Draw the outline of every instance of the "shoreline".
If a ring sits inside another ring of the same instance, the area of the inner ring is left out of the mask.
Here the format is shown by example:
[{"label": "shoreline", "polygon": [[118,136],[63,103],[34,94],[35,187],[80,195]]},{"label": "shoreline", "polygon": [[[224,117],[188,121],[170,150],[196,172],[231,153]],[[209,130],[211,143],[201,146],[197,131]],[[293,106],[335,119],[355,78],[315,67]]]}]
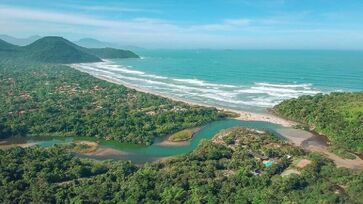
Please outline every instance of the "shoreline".
[{"label": "shoreline", "polygon": [[[129,84],[121,82],[106,76],[100,76],[92,75],[92,76],[105,81],[116,84],[125,86],[126,87],[141,92],[158,96],[166,98],[175,101],[185,103],[190,105],[208,107],[215,108],[219,111],[226,111],[235,113],[240,115],[234,119],[246,121],[259,121],[268,122],[280,125],[284,127],[292,127],[298,124],[293,121],[285,119],[276,115],[269,113],[260,113],[245,111],[237,110],[229,108],[225,108],[220,106],[207,104],[201,102],[197,102],[186,99],[184,99],[177,97],[171,96],[157,92],[133,86]],[[84,73],[91,74],[78,68],[71,66],[73,68]]]},{"label": "shoreline", "polygon": [[[167,98],[171,100],[180,102],[185,103],[191,105],[209,107],[215,108],[219,111],[226,111],[236,113],[240,115],[234,119],[245,121],[259,121],[268,122],[280,125],[286,128],[292,128],[299,123],[283,118],[271,113],[259,113],[237,110],[226,108],[221,107],[214,105],[206,104],[199,102],[192,101],[171,96],[153,91],[148,90],[133,86],[116,80],[106,76],[99,76],[91,75],[97,78],[112,83],[122,85],[128,88],[133,89],[137,91],[162,97]],[[306,143],[310,140],[314,138],[315,134],[310,131],[305,131],[301,129],[295,129],[294,127],[293,131],[298,134],[291,136],[292,134],[286,133],[281,135],[284,137],[291,143],[298,147],[305,149],[306,151],[315,152],[322,154],[327,158],[331,160],[339,167],[343,167],[353,169],[363,169],[363,160],[357,156],[354,160],[346,159],[342,158],[331,152],[327,150],[325,146],[319,145],[307,145]],[[187,145],[186,141],[176,144],[175,142],[163,141],[166,142],[160,146],[180,146]],[[90,74],[82,70],[75,68],[78,70],[85,73]]]}]

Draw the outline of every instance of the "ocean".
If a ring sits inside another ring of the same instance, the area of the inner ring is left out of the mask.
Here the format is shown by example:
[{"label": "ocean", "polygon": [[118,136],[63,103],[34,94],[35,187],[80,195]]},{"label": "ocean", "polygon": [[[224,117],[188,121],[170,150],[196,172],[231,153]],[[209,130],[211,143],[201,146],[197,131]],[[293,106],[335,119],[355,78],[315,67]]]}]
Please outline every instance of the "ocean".
[{"label": "ocean", "polygon": [[307,50],[140,50],[136,52],[142,59],[114,59],[99,63],[77,64],[72,66],[98,77],[105,77],[124,84],[168,96],[211,105],[244,111],[263,112],[286,99],[293,98],[303,95],[310,95],[340,91],[363,91],[363,51],[329,51]]}]

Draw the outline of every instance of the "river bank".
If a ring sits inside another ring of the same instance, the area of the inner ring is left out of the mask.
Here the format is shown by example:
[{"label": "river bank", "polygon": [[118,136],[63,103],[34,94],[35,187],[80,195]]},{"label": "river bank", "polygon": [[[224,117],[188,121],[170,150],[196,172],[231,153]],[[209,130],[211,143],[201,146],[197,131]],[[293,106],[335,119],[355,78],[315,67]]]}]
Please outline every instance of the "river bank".
[{"label": "river bank", "polygon": [[[328,144],[324,139],[304,130],[295,129],[261,121],[246,121],[240,120],[229,119],[213,122],[205,126],[194,135],[191,140],[182,143],[178,143],[178,145],[165,143],[165,141],[168,141],[167,137],[161,138],[153,144],[148,146],[144,146],[120,143],[92,138],[57,138],[51,137],[36,139],[38,138],[11,138],[0,141],[0,149],[6,149],[17,146],[26,147],[37,145],[44,147],[48,147],[55,144],[69,144],[78,141],[89,141],[93,144],[97,143],[98,148],[94,151],[82,153],[84,154],[77,153],[77,156],[82,157],[101,160],[129,160],[136,164],[141,165],[147,162],[151,162],[174,156],[185,154],[191,152],[199,145],[201,140],[212,138],[223,130],[239,126],[273,133],[281,138],[307,151],[320,153],[335,162],[336,165],[340,167],[363,170],[363,160],[358,157],[354,159],[344,159],[329,151]],[[81,142],[82,145],[87,143]]]}]

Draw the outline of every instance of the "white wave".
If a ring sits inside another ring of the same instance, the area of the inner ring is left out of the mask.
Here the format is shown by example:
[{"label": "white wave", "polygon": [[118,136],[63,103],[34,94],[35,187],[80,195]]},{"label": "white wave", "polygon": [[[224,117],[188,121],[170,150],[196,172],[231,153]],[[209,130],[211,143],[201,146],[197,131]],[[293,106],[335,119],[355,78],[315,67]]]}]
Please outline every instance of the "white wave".
[{"label": "white wave", "polygon": [[101,70],[94,67],[89,66],[84,64],[85,65],[79,64],[81,65],[75,65],[71,67],[75,67],[73,68],[81,70],[85,71],[89,70],[87,71],[99,72],[106,73],[110,75],[112,75],[115,73],[104,70]]},{"label": "white wave", "polygon": [[168,79],[168,77],[165,77],[151,74],[145,74],[144,76],[157,79]]},{"label": "white wave", "polygon": [[321,92],[322,91],[311,89],[312,88],[307,89],[295,88],[280,88],[274,87],[256,86],[251,86],[253,87],[242,89],[236,90],[235,92],[242,94],[264,94],[272,96],[276,96],[280,98],[292,98],[297,97],[301,95],[313,95]]},{"label": "white wave", "polygon": [[272,107],[277,104],[279,103],[277,102],[266,102],[268,101],[261,102],[257,102],[254,101],[250,102],[246,102],[245,105],[254,106],[262,107],[267,108]]},{"label": "white wave", "polygon": [[239,94],[234,92],[220,91],[222,92],[217,93],[217,95],[219,95],[223,97],[231,97],[232,98],[237,96]]},{"label": "white wave", "polygon": [[319,91],[311,90],[305,90],[289,89],[283,88],[265,87],[251,87],[252,90],[255,90],[260,91],[264,93],[293,93],[310,94],[315,94],[319,93]]},{"label": "white wave", "polygon": [[[146,74],[146,73],[141,71],[131,70],[119,65],[115,65],[111,64],[112,65],[104,64],[97,64],[97,68],[107,70],[116,71],[125,73],[129,74],[140,75],[144,77],[152,78],[157,79],[169,79],[166,77],[150,74]],[[129,67],[131,66],[126,66]]]},{"label": "white wave", "polygon": [[224,84],[219,84],[209,83],[202,80],[194,79],[172,79],[175,81],[180,82],[187,83],[199,86],[203,86],[218,87],[234,88],[237,86]]},{"label": "white wave", "polygon": [[227,97],[219,96],[215,94],[205,93],[207,94],[204,94],[198,95],[209,99],[211,99],[219,101],[231,103],[236,104],[238,104],[239,101],[231,99],[232,98]]},{"label": "white wave", "polygon": [[310,87],[313,85],[309,83],[307,84],[276,84],[261,82],[257,82],[253,84],[256,84],[254,85],[261,86],[271,87],[286,88],[296,88],[300,87],[302,88],[306,87]]},{"label": "white wave", "polygon": [[193,79],[172,79],[175,81],[187,83],[201,86],[205,85],[205,82],[201,80]]},{"label": "white wave", "polygon": [[225,84],[212,83],[197,79],[170,78],[131,69],[131,66],[124,66],[108,62],[95,63],[75,64],[71,66],[75,68],[93,75],[111,79],[115,82],[152,91],[163,94],[202,102],[220,106],[237,108],[244,107],[260,107],[264,108],[273,106],[285,99],[292,98],[307,94],[312,95],[321,92],[313,88],[312,84],[278,84],[263,82],[257,82],[249,86],[237,86]]},{"label": "white wave", "polygon": [[120,66],[108,65],[100,64],[102,65],[97,65],[97,68],[102,69],[108,70],[117,71],[130,74],[140,75],[144,75],[145,73],[141,71],[132,70],[125,68],[124,68]]},{"label": "white wave", "polygon": [[189,87],[184,85],[180,85],[162,82],[160,81],[153,80],[142,78],[132,77],[130,76],[116,75],[112,74],[117,78],[122,79],[129,81],[134,81],[138,83],[134,85],[137,86],[144,86],[147,84],[162,85],[160,86],[172,88],[176,90],[185,91],[195,91],[201,93],[217,93],[218,91],[211,89],[206,89],[193,87]]}]

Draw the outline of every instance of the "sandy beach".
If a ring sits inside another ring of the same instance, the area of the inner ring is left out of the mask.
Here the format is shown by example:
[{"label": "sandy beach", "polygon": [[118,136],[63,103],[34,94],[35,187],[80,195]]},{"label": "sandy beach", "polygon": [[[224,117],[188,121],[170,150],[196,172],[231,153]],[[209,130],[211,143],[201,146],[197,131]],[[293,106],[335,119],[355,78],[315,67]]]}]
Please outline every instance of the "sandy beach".
[{"label": "sandy beach", "polygon": [[156,145],[161,146],[185,146],[189,144],[189,141],[187,141],[173,142],[168,140],[164,140],[161,142],[156,144]]},{"label": "sandy beach", "polygon": [[[116,84],[123,85],[129,88],[133,89],[137,91],[151,94],[171,99],[172,100],[186,103],[190,105],[202,106],[207,107],[212,107],[216,108],[220,111],[227,111],[236,113],[240,116],[236,118],[235,119],[247,121],[261,121],[268,122],[281,125],[281,126],[286,127],[292,127],[297,124],[296,122],[288,120],[285,119],[272,114],[266,113],[259,113],[243,111],[225,108],[198,102],[191,101],[184,99],[176,97],[174,97],[148,90],[139,88],[126,83],[123,83],[119,81],[109,77],[105,76],[97,76],[93,75],[94,77]],[[75,67],[74,68],[82,72],[87,73],[89,73]]]},{"label": "sandy beach", "polygon": [[83,154],[89,156],[122,156],[128,154],[125,152],[119,151],[115,149],[111,148],[99,147],[96,151],[88,153]]},{"label": "sandy beach", "polygon": [[85,145],[91,147],[96,147],[97,148],[98,147],[98,143],[97,142],[89,141],[79,140],[81,141],[74,141],[74,144],[81,145]]},{"label": "sandy beach", "polygon": [[[259,121],[263,121],[281,125],[285,127],[292,127],[296,125],[297,123],[293,121],[287,120],[279,117],[275,115],[266,113],[267,114],[258,113],[248,112],[233,110],[226,110],[237,113],[241,115],[237,118],[235,119],[244,120]],[[227,109],[223,109],[221,110],[225,110]]]},{"label": "sandy beach", "polygon": [[278,133],[284,137],[290,142],[297,146],[302,146],[304,142],[314,137],[314,135],[310,132],[303,130],[299,129],[285,128],[281,128],[277,130],[277,134]]}]

